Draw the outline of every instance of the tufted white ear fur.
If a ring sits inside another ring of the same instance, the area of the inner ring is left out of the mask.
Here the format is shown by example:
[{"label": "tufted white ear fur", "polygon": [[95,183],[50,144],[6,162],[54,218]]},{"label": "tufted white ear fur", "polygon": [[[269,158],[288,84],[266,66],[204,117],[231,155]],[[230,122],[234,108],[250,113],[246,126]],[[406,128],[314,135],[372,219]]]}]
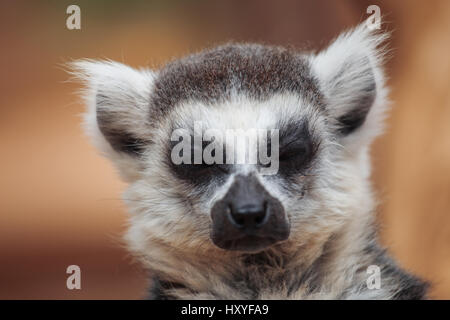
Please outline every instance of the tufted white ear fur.
[{"label": "tufted white ear fur", "polygon": [[351,151],[356,151],[369,144],[382,131],[384,114],[388,106],[387,95],[388,91],[385,85],[385,78],[382,67],[383,58],[386,51],[383,44],[388,37],[387,33],[369,29],[365,22],[355,28],[342,34],[332,42],[328,48],[311,57],[312,70],[319,81],[321,89],[324,94],[331,118],[335,121],[339,142]]},{"label": "tufted white ear fur", "polygon": [[137,179],[140,173],[140,153],[145,145],[150,142],[149,109],[149,98],[154,76],[150,70],[137,70],[117,62],[106,61],[81,60],[70,63],[71,74],[85,83],[86,87],[82,92],[88,109],[84,115],[84,127],[86,132],[91,138],[95,146],[107,157],[111,160],[118,169],[121,176],[126,182],[131,182]]}]

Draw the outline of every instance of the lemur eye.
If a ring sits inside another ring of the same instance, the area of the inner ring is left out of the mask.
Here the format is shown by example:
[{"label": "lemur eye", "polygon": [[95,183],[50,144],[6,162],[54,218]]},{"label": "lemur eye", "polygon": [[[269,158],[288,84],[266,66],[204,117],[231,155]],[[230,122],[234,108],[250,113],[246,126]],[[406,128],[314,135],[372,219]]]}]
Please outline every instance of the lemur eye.
[{"label": "lemur eye", "polygon": [[[223,151],[221,155],[222,158],[220,162],[222,163],[207,163],[204,158],[202,155],[202,162],[199,164],[195,164],[193,158],[192,160],[190,169],[198,171],[202,173],[214,173],[214,171],[216,171],[224,173],[228,173],[229,171],[229,166],[225,164],[224,165],[225,159],[225,155]],[[205,142],[205,140],[202,144],[202,149],[201,151],[203,155],[206,147],[210,142]],[[211,150],[211,157],[216,158],[216,149]],[[194,152],[193,150],[192,155]]]},{"label": "lemur eye", "polygon": [[311,145],[302,141],[294,141],[288,145],[283,148],[280,152],[279,158],[282,165],[286,165],[292,162],[292,164],[299,166],[303,164],[309,160],[311,155]]},{"label": "lemur eye", "polygon": [[280,134],[280,150],[279,154],[280,166],[280,173],[288,175],[298,173],[306,169],[314,156],[317,150],[318,145],[309,130],[307,123],[302,122],[300,123],[292,123],[286,126],[285,130]]},{"label": "lemur eye", "polygon": [[[189,153],[191,154],[190,161],[186,163],[175,164],[170,157],[173,148],[178,142],[172,142],[171,144],[172,146],[169,151],[169,163],[172,170],[179,179],[187,181],[194,184],[199,184],[206,183],[213,178],[222,177],[229,173],[229,165],[217,163],[206,163],[203,156],[203,152],[205,148],[210,142],[203,142],[201,150],[196,150],[193,145]],[[195,151],[199,152],[200,151],[202,156],[201,159],[201,163],[195,163]],[[211,151],[211,156],[215,158],[215,150]],[[183,148],[178,155],[183,158]]]},{"label": "lemur eye", "polygon": [[[198,164],[193,163],[185,165],[187,170],[191,170],[199,174],[204,174],[225,173],[229,173],[229,165],[221,163],[206,163],[204,159],[202,157],[202,163]],[[214,153],[211,155],[214,156]]]}]

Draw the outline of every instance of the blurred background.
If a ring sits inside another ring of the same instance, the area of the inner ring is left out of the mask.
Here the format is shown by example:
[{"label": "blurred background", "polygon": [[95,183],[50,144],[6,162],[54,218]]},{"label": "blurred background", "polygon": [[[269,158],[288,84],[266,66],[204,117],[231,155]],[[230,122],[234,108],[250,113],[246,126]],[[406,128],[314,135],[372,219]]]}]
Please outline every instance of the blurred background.
[{"label": "blurred background", "polygon": [[[387,29],[394,31],[390,46],[393,54],[386,67],[394,103],[385,135],[377,141],[373,149],[374,181],[380,200],[378,217],[382,227],[381,240],[402,266],[432,282],[432,298],[450,299],[450,0],[416,1],[336,1],[332,0],[276,1],[261,0],[119,1],[3,1],[0,5],[0,113],[0,299],[131,299],[143,297],[147,284],[147,276],[126,252],[120,240],[126,225],[126,210],[120,200],[124,186],[110,164],[97,154],[81,130],[80,117],[84,107],[76,93],[80,85],[66,82],[68,76],[61,67],[64,62],[79,58],[108,58],[136,66],[158,67],[168,60],[205,47],[231,40],[287,45],[309,50],[322,48],[343,29],[356,25],[368,16],[366,8],[374,4],[379,5]],[[66,267],[72,264],[81,266],[81,290],[67,290],[66,285]],[[81,30],[68,30],[66,9],[72,3],[81,7]]]}]

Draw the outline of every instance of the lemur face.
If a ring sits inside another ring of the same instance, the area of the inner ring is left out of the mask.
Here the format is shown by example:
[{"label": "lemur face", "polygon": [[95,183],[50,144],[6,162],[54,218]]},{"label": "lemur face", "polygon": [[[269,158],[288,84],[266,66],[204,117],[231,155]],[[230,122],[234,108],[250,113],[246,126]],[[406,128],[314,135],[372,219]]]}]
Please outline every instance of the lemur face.
[{"label": "lemur face", "polygon": [[[207,227],[212,243],[223,249],[243,251],[257,251],[289,238],[293,211],[306,205],[309,192],[319,180],[318,175],[326,145],[334,139],[327,131],[325,118],[317,108],[321,108],[320,93],[316,91],[317,96],[311,96],[312,102],[292,93],[273,93],[270,97],[262,99],[237,93],[228,100],[215,103],[203,102],[186,103],[178,107],[175,114],[168,117],[168,121],[162,125],[165,132],[158,135],[166,140],[161,140],[161,166],[157,171],[166,175],[165,179],[174,183],[167,190],[178,190],[183,194],[182,198],[188,202],[193,215],[200,214],[194,220],[206,219],[210,223]],[[187,129],[184,141],[188,140],[188,149],[181,152],[192,151],[185,164],[173,161],[174,150],[181,142],[177,139],[170,141],[174,129]],[[255,161],[251,162],[248,155],[251,145],[258,151],[265,149],[264,155],[269,155],[270,163],[262,164],[257,151]],[[208,146],[217,146],[214,150],[214,155],[219,154],[215,162],[208,164],[205,159]],[[200,155],[205,156],[196,164],[194,160],[196,148],[200,149]],[[252,130],[258,133],[253,144],[249,141]],[[244,135],[246,144],[238,145],[238,140]],[[202,136],[201,143],[194,145],[197,136]],[[234,159],[229,160],[231,152]],[[243,161],[238,161],[242,154]]]},{"label": "lemur face", "polygon": [[[143,252],[150,241],[161,241],[172,247],[195,250],[226,250],[240,252],[255,252],[294,242],[300,245],[320,234],[329,233],[350,218],[346,212],[369,201],[367,180],[370,170],[367,154],[369,144],[379,132],[386,94],[380,63],[381,55],[377,48],[386,36],[372,33],[363,25],[351,32],[342,35],[327,49],[317,54],[304,54],[281,48],[250,44],[231,44],[204,51],[170,63],[158,71],[136,70],[118,63],[85,61],[75,62],[76,75],[88,81],[86,127],[94,142],[114,163],[122,176],[130,185],[124,197],[132,213],[128,239],[133,250]],[[257,139],[240,145],[226,134],[230,132],[239,133],[257,132]],[[255,147],[256,161],[251,162],[247,148]],[[215,161],[205,159],[205,155],[211,156]]]}]

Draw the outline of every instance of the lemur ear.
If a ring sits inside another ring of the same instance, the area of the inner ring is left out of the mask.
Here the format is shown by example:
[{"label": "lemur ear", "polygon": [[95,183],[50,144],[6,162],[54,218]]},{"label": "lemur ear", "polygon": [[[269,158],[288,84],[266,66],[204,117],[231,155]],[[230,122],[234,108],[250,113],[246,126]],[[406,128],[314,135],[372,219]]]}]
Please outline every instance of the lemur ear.
[{"label": "lemur ear", "polygon": [[336,133],[346,144],[368,144],[381,131],[384,112],[387,106],[387,92],[382,67],[382,61],[385,51],[382,45],[387,38],[387,34],[372,30],[364,23],[356,28],[340,35],[327,49],[311,57],[312,71],[319,81],[321,90],[325,96],[328,111],[336,127]]},{"label": "lemur ear", "polygon": [[104,61],[81,60],[70,64],[71,74],[86,83],[86,87],[83,93],[87,106],[87,110],[84,116],[84,124],[86,132],[92,139],[95,146],[116,165],[122,177],[127,181],[133,181],[139,177],[141,163],[140,158],[145,146],[149,143],[150,137],[149,133],[150,128],[148,121],[150,91],[154,77],[151,71],[144,70],[140,71],[116,62]]}]

